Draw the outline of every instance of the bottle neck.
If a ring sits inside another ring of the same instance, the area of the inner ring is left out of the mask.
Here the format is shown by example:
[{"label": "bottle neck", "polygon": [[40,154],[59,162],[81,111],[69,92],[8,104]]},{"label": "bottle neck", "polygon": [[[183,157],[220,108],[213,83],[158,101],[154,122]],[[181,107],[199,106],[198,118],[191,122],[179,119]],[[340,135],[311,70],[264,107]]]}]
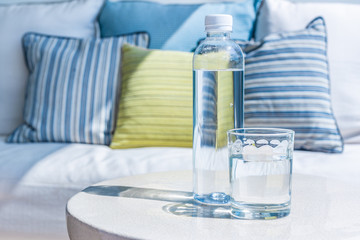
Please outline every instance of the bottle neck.
[{"label": "bottle neck", "polygon": [[207,38],[215,38],[226,39],[230,39],[230,33],[232,32],[207,32]]}]

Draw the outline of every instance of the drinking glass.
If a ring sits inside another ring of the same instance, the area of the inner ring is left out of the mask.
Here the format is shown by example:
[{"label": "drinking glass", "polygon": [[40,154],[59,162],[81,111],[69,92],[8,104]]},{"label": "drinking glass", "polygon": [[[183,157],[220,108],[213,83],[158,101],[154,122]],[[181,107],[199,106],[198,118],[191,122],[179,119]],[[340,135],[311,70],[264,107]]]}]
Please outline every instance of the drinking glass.
[{"label": "drinking glass", "polygon": [[291,188],[292,168],[294,141],[294,131],[286,129],[268,128],[239,128],[227,131],[228,141],[230,179],[231,213],[235,218],[248,219],[274,219],[287,216],[290,212],[291,200]]}]

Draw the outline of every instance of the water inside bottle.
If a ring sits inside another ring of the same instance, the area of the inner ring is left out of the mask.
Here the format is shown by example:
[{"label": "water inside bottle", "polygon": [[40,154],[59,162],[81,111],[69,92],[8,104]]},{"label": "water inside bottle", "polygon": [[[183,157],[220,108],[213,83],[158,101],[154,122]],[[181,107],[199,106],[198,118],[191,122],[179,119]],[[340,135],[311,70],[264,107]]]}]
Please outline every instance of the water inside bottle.
[{"label": "water inside bottle", "polygon": [[230,69],[228,70],[194,70],[194,110],[193,114],[194,122],[193,150],[194,160],[194,189],[195,199],[201,202],[209,204],[223,204],[229,202],[229,163],[227,153],[227,139],[226,132],[230,129],[243,127],[243,121],[244,117],[243,108],[243,70]]}]

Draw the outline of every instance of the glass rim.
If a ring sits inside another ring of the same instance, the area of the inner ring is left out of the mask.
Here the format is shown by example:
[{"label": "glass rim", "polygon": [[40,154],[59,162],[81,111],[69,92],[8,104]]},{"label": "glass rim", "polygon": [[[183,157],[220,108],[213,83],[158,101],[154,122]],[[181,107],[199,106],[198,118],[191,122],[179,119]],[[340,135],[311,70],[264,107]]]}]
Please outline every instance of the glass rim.
[{"label": "glass rim", "polygon": [[296,132],[290,129],[280,128],[248,128],[244,127],[246,128],[237,128],[231,129],[227,131],[228,137],[229,135],[242,136],[279,136],[294,135],[295,133]]}]

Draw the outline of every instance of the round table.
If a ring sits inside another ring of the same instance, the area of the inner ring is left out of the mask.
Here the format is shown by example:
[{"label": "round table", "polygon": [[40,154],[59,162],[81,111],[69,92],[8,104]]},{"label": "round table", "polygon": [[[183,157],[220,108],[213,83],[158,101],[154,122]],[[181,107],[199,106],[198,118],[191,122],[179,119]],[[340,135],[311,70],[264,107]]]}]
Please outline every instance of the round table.
[{"label": "round table", "polygon": [[360,188],[345,183],[321,177],[306,175],[293,175],[292,200],[291,213],[288,217],[272,220],[241,220],[232,218],[227,207],[201,207],[192,200],[192,174],[190,170],[183,172],[167,172],[133,176],[99,183],[85,189],[71,198],[67,205],[67,222],[68,232],[71,240],[114,239],[208,239],[267,239],[302,239],[360,239]]}]

